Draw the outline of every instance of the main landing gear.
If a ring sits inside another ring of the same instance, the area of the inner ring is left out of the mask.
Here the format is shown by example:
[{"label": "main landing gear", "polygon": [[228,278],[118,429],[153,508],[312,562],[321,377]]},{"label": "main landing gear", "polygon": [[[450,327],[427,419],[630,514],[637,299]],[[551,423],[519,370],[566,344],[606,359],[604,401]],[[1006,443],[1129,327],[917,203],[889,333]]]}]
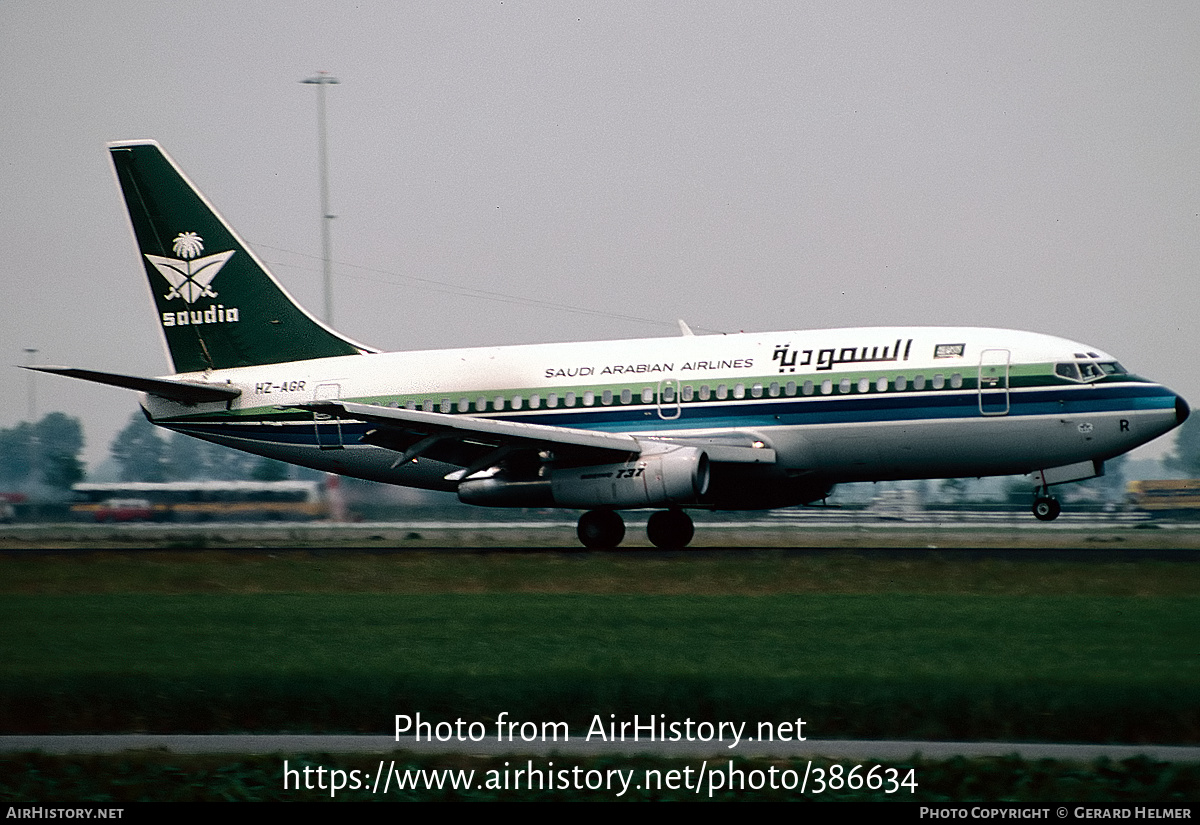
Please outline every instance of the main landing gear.
[{"label": "main landing gear", "polygon": [[673,509],[664,511],[658,511],[652,514],[647,523],[647,536],[655,546],[665,549],[681,549],[687,546],[694,536],[694,525],[689,515],[681,509]]},{"label": "main landing gear", "polygon": [[611,510],[592,510],[586,512],[580,517],[577,527],[577,534],[580,541],[584,546],[590,549],[611,549],[620,544],[625,534],[625,525],[619,513]]},{"label": "main landing gear", "polygon": [[[589,549],[612,549],[619,545],[625,535],[625,525],[619,513],[612,510],[592,510],[586,512],[580,517],[577,528],[577,534],[581,543]],[[666,549],[682,549],[689,544],[694,535],[694,525],[689,515],[680,508],[654,512],[647,522],[647,535],[655,546]]]},{"label": "main landing gear", "polygon": [[1058,517],[1061,511],[1061,505],[1057,499],[1046,494],[1043,494],[1036,497],[1032,509],[1032,513],[1038,520],[1045,521],[1052,521]]}]

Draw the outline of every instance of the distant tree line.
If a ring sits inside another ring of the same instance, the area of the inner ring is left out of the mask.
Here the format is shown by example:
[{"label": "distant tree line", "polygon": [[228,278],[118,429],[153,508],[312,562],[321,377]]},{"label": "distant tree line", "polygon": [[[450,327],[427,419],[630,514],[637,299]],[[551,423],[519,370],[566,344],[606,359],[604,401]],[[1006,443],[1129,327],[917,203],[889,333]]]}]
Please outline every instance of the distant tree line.
[{"label": "distant tree line", "polygon": [[1174,450],[1164,458],[1164,466],[1169,470],[1180,473],[1188,478],[1200,478],[1200,411],[1190,416],[1186,422],[1177,430]]},{"label": "distant tree line", "polygon": [[84,445],[83,431],[81,421],[58,411],[46,415],[35,423],[24,421],[11,428],[0,429],[0,489],[33,493],[44,492],[64,492],[83,479],[85,472],[84,464],[79,456]]},{"label": "distant tree line", "polygon": [[258,456],[177,433],[166,435],[139,411],[133,414],[128,423],[115,437],[110,446],[110,454],[119,467],[121,481],[158,482],[193,480],[249,480],[270,481],[304,477],[311,472],[315,478],[320,476],[315,471],[304,471],[282,462]]}]

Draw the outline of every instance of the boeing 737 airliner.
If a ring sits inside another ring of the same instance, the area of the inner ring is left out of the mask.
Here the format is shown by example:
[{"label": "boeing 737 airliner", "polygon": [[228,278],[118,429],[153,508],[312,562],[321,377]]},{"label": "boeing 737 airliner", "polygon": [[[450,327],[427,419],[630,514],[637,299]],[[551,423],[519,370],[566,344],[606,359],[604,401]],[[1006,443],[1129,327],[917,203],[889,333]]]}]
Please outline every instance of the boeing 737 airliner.
[{"label": "boeing 737 airliner", "polygon": [[1090,346],[1042,334],[988,328],[859,328],[383,353],[341,336],[300,307],[156,142],[139,139],[109,145],[173,370],[171,376],[147,378],[61,367],[35,369],[133,389],[150,421],[174,431],[307,467],[395,484],[453,492],[465,503],[490,506],[582,509],[577,534],[586,547],[615,547],[624,537],[623,509],[655,508],[646,528],[655,546],[686,547],[694,533],[686,509],[764,509],[820,502],[838,482],[1030,474],[1034,516],[1049,521],[1060,513],[1050,486],[1101,475],[1104,461],[1164,434],[1184,421],[1190,410],[1183,399],[1159,384],[1129,373],[1110,355]]}]

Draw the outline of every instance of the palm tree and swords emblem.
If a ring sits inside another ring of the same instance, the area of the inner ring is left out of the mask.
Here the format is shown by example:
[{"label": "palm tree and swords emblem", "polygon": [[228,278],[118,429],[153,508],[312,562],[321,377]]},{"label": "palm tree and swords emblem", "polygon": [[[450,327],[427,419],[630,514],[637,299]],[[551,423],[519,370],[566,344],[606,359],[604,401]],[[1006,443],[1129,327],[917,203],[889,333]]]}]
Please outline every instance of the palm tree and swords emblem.
[{"label": "palm tree and swords emblem", "polygon": [[189,305],[202,297],[217,298],[217,293],[211,289],[210,284],[220,270],[233,254],[233,250],[198,258],[204,247],[203,239],[195,232],[182,232],[174,238],[172,248],[179,259],[147,254],[145,256],[171,285],[171,290],[163,296],[165,301],[180,297]]}]

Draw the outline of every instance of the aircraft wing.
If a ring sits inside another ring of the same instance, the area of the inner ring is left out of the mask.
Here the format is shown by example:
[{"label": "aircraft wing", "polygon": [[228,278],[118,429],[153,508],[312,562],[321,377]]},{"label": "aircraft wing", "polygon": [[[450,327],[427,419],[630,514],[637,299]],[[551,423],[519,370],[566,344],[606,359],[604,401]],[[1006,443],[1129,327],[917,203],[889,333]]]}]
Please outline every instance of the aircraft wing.
[{"label": "aircraft wing", "polygon": [[558,459],[578,464],[595,464],[625,461],[641,454],[657,452],[676,446],[691,446],[704,449],[713,461],[735,463],[775,463],[775,451],[749,434],[737,432],[708,434],[702,437],[638,436],[478,417],[412,410],[353,402],[321,401],[303,406],[318,412],[380,425],[363,437],[365,442],[400,452],[397,465],[422,455],[469,467],[466,476],[499,457],[496,450],[552,450]]},{"label": "aircraft wing", "polygon": [[404,409],[352,402],[318,401],[303,406],[318,413],[364,421],[378,425],[363,438],[365,442],[401,452],[396,465],[423,455],[450,463],[482,469],[476,466],[501,457],[497,451],[507,453],[517,450],[551,450],[561,457],[574,462],[597,463],[625,461],[641,453],[643,448],[637,439],[629,435]]}]

